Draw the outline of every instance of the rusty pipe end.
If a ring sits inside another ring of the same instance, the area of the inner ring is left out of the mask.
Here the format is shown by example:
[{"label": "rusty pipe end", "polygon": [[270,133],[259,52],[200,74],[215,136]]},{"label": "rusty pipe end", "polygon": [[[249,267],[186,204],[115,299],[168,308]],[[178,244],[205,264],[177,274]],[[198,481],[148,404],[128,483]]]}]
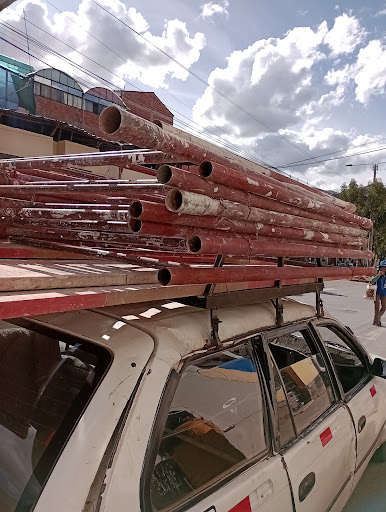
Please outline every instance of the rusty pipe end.
[{"label": "rusty pipe end", "polygon": [[165,286],[169,284],[171,280],[171,272],[166,268],[161,268],[158,272],[158,281],[161,285]]},{"label": "rusty pipe end", "polygon": [[168,165],[163,164],[158,168],[157,173],[157,178],[159,182],[159,183],[166,184],[171,180],[172,176],[172,170],[170,166]]},{"label": "rusty pipe end", "polygon": [[164,126],[164,123],[160,120],[156,119],[158,120],[154,120],[153,123],[157,126],[161,128],[165,127]]},{"label": "rusty pipe end", "polygon": [[129,211],[131,218],[138,219],[141,215],[143,211],[143,206],[141,202],[139,201],[134,201],[131,205],[129,209]]},{"label": "rusty pipe end", "polygon": [[203,161],[199,166],[198,171],[200,176],[204,178],[208,178],[211,174],[213,169],[212,163],[209,161]]},{"label": "rusty pipe end", "polygon": [[176,189],[171,189],[173,190],[168,191],[165,198],[165,205],[168,210],[172,212],[178,212],[181,207],[183,202],[183,198],[181,193],[180,190]]},{"label": "rusty pipe end", "polygon": [[101,113],[99,119],[99,124],[102,131],[107,134],[112,134],[116,132],[120,128],[122,120],[121,111],[118,107],[114,106],[109,106],[104,109]]},{"label": "rusty pipe end", "polygon": [[187,247],[189,251],[193,253],[197,253],[201,250],[202,246],[201,240],[199,236],[193,236],[187,239]]},{"label": "rusty pipe end", "polygon": [[141,229],[142,225],[142,221],[136,218],[130,218],[129,223],[129,225],[133,233],[139,233]]}]

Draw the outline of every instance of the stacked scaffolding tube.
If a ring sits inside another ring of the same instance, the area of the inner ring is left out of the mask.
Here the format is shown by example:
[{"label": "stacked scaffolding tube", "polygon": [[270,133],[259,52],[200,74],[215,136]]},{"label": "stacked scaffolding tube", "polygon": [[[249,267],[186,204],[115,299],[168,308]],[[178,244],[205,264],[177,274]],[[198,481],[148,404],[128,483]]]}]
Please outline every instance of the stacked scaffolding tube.
[{"label": "stacked scaffolding tube", "polygon": [[[12,240],[39,247],[80,253],[94,257],[106,257],[160,268],[159,281],[161,285],[236,282],[268,282],[280,279],[288,280],[325,278],[346,279],[354,275],[372,275],[375,269],[326,267],[288,266],[278,269],[263,262],[264,258],[348,258],[359,261],[371,260],[373,255],[368,246],[372,221],[355,214],[355,206],[229,153],[222,149],[189,137],[174,128],[162,128],[113,105],[105,109],[100,116],[101,129],[108,134],[113,133],[125,141],[148,149],[141,150],[7,160],[0,161],[0,231]],[[139,182],[106,178],[81,168],[81,166],[117,165],[153,177]],[[212,268],[217,254],[226,256],[224,268]],[[184,170],[173,165],[181,162],[190,162],[189,170]],[[159,165],[158,171],[145,165]]]}]

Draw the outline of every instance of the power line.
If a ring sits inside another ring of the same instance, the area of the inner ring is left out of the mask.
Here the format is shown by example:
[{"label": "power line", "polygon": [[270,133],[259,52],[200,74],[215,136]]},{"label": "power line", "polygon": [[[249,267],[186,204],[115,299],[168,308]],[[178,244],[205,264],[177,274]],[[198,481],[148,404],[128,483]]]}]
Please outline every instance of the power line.
[{"label": "power line", "polygon": [[[95,80],[96,79],[105,83],[110,87],[115,88],[116,86],[110,82],[108,80],[76,63],[70,59],[55,51],[39,41],[30,37],[34,45],[55,56],[65,61],[80,71],[86,74]],[[139,87],[135,86],[110,70],[92,59],[83,54],[70,45],[61,40],[28,20],[26,21],[31,24],[48,35],[57,40],[74,51],[81,55],[108,72],[132,86],[136,87],[139,91],[143,92]],[[26,39],[26,35],[21,31],[12,25],[2,21],[3,26],[23,39]],[[240,149],[230,143],[224,143],[224,140],[219,138],[221,146],[230,148],[234,152],[239,153]],[[179,115],[183,116],[191,122],[195,124],[202,130],[212,133],[188,118],[176,110],[172,109]],[[276,167],[276,165],[268,165],[270,167],[284,174],[288,174],[286,172]],[[13,45],[16,48],[30,56],[31,55],[34,57],[31,53],[18,47]],[[49,67],[52,67],[44,60],[37,58],[40,62]],[[258,164],[267,165],[265,162],[259,161]],[[206,135],[209,139],[213,140],[213,138]],[[201,131],[196,132],[201,136]],[[347,179],[341,175],[344,180]],[[2,39],[10,44],[7,40]],[[85,80],[84,82],[90,87]],[[30,44],[28,40],[26,44]],[[186,106],[191,109],[192,108],[184,104]],[[252,157],[252,161],[254,161],[254,157]],[[186,124],[191,129],[192,127]],[[20,18],[22,17],[16,13]],[[298,181],[304,181],[300,179]]]},{"label": "power line", "polygon": [[[308,156],[312,159],[317,162],[317,158],[312,156],[309,152],[305,150],[289,139],[275,130],[266,123],[228,97],[197,74],[185,66],[176,59],[148,39],[142,34],[138,32],[124,21],[116,16],[100,4],[95,0],[90,0],[96,5],[125,26],[139,37],[145,40],[149,44],[155,48],[183,69],[223,98],[244,113],[253,119],[269,131],[275,134],[299,151]],[[340,176],[344,179],[346,179],[343,175],[331,168],[325,165],[322,165],[328,170]]]},{"label": "power line", "polygon": [[[46,46],[38,41],[34,40],[34,44],[45,51],[69,63],[74,67],[85,73],[90,75],[90,72],[83,67],[51,49]],[[4,27],[10,30],[23,39],[25,39],[25,35],[16,28],[11,26],[11,30],[9,27]],[[0,38],[17,49],[27,54],[27,51],[12,43],[3,38]],[[46,66],[51,67],[46,61],[40,58],[33,54],[31,56],[41,62]],[[106,80],[92,72],[91,73],[101,79],[102,81],[110,86],[115,87],[115,85]],[[83,78],[81,82],[78,78],[77,80],[81,83],[82,82],[89,87],[93,86],[93,84],[87,83]],[[288,174],[273,166],[268,166],[284,174]],[[298,179],[298,181],[305,182],[304,180]],[[35,53],[39,54],[35,50]],[[266,164],[263,162],[264,165],[268,165]],[[42,57],[42,55],[39,56]]]},{"label": "power line", "polygon": [[[340,153],[344,151],[348,151],[351,149],[355,149],[360,147],[367,146],[373,144],[382,140],[386,140],[386,137],[381,136],[377,139],[371,142],[367,142],[362,144],[356,145],[353,147],[349,146],[340,150],[322,154],[323,155],[317,155],[316,159],[317,158],[321,158],[335,154]],[[303,159],[291,162],[284,164],[280,164],[280,167],[287,167],[291,166],[295,164],[306,162],[312,160],[309,158],[305,159]]]},{"label": "power line", "polygon": [[[103,81],[114,88],[116,85],[98,75],[75,63],[66,57],[51,49],[36,39],[32,39],[35,45],[56,56],[65,60],[84,73],[92,74],[100,80]],[[89,59],[95,64],[99,65],[104,69],[130,85],[133,85],[122,77],[116,74],[80,52],[74,48],[38,26],[27,20],[31,24],[42,31],[78,53],[84,57]],[[240,148],[230,143],[226,142],[222,139],[218,137],[221,146],[228,148],[237,154],[240,152]],[[2,24],[22,38],[25,39],[25,34],[12,25],[4,22]],[[206,129],[192,120],[191,120],[176,110],[172,109],[179,115],[186,118],[192,123],[197,125],[202,130],[212,133],[210,130]],[[262,165],[269,165],[265,162],[261,160],[255,163]],[[248,155],[251,160],[255,162],[255,157],[251,155]],[[135,86],[139,91],[143,92],[139,87]],[[214,138],[206,136],[212,140]],[[213,143],[218,143],[216,139]],[[185,106],[190,107],[182,102]],[[199,130],[197,133],[202,134]],[[47,64],[43,60],[43,63]]]},{"label": "power line", "polygon": [[[85,55],[47,31],[46,31],[28,20],[27,21],[37,28],[70,48],[74,51],[86,58],[90,60],[95,64],[101,67],[113,75],[122,80],[126,83],[137,89],[142,92],[143,92],[140,88],[129,82],[124,78],[116,74],[112,71],[96,62],[92,59]],[[97,38],[83,27],[75,22],[72,18],[69,17],[65,14],[66,17],[92,37],[110,51],[120,58],[123,62],[127,62],[124,58]],[[271,160],[272,164],[268,164],[261,160],[256,162],[255,157],[248,155],[248,157],[251,161],[273,168],[279,172],[287,174],[283,169],[278,168],[277,164]],[[203,127],[192,120],[191,120],[176,110],[172,109],[178,114],[188,119],[192,123],[196,124],[203,130],[212,133],[208,129]],[[232,147],[232,152],[240,153],[240,150],[239,146],[235,146],[231,143],[226,143],[225,146],[228,147]],[[191,110],[193,109],[188,105],[187,105],[178,98],[167,91],[163,91]],[[75,66],[82,71],[87,73],[90,75],[90,71],[85,69],[78,65]],[[91,73],[99,79],[105,81],[105,83],[111,83],[106,80],[92,72]],[[63,12],[53,4],[47,0],[50,5],[63,14]],[[342,175],[330,168],[331,171],[345,179]],[[155,45],[154,46],[161,52],[165,53],[168,57],[174,59],[168,55]],[[221,128],[214,125],[222,131],[229,137],[226,131]],[[224,147],[224,143],[223,139],[220,139],[220,145]],[[57,57],[64,58],[64,57],[55,52],[54,53]],[[12,29],[19,32],[18,29],[9,24]],[[70,59],[65,58],[67,62],[71,62],[73,66],[74,65],[73,61],[68,60]],[[208,121],[212,124],[205,116],[200,116],[204,119]],[[138,33],[133,29],[132,29],[136,34],[142,37],[142,35]],[[25,35],[22,33],[18,34],[22,37]],[[143,38],[151,44],[154,43],[149,42],[146,38]],[[187,68],[183,68],[189,72],[191,72]],[[282,136],[278,132],[274,132],[280,136]],[[16,13],[15,14],[21,18],[21,16]],[[40,43],[35,40],[35,44]],[[50,51],[49,50],[46,46],[46,51]],[[110,13],[114,18],[116,18],[115,16]],[[300,182],[303,180],[298,178]],[[105,10],[101,5],[100,7]],[[132,28],[127,25],[130,29]],[[112,85],[115,87],[115,84]],[[241,150],[243,152],[245,150]]]},{"label": "power line", "polygon": [[[80,52],[70,45],[69,45],[52,34],[51,34],[28,20],[27,21],[46,34],[57,40],[82,56],[88,59],[95,64],[101,67],[110,73],[131,86],[136,88],[141,92],[145,92],[130,82],[101,65],[97,62]],[[67,58],[50,49],[38,41],[33,39],[35,45],[44,49],[48,52],[49,51],[58,57],[64,59],[68,62],[70,62],[74,65],[73,61],[71,61]],[[14,26],[5,22],[1,23],[8,28],[16,33],[19,37],[25,38],[25,35]],[[106,84],[107,83],[115,89],[116,86],[110,82],[96,74],[92,72],[99,80],[103,80]],[[238,147],[228,143],[225,144],[230,148],[232,145],[232,150],[241,151]],[[88,72],[90,75],[90,71],[79,65],[75,66],[83,72]],[[205,128],[191,120],[192,123],[197,124],[203,131]],[[186,117],[175,109],[172,109],[176,112],[181,116]],[[182,102],[182,103],[189,108],[191,108]],[[264,161],[263,165],[267,165]],[[206,129],[210,134],[210,131]],[[222,146],[224,143],[222,140]]]},{"label": "power line", "polygon": [[[119,58],[126,64],[127,60],[110,47],[105,44],[105,43],[88,31],[82,26],[77,23],[60,9],[48,0],[46,0],[52,7],[62,14],[69,20],[74,24],[81,28],[85,32],[101,44],[107,49]],[[180,103],[192,111],[192,107],[188,105],[181,100],[176,96],[166,90],[162,90],[162,94],[163,93],[167,94]],[[227,137],[231,137],[222,127],[216,125],[205,116],[200,116],[201,118],[206,120],[211,125],[222,131]],[[203,130],[212,133],[206,128],[205,128],[189,118],[190,123],[196,124]],[[230,143],[239,153],[240,149],[240,144],[237,140],[237,144],[236,146]],[[253,161],[254,161],[255,157],[246,152],[249,156],[247,157]],[[260,159],[261,160],[255,163],[266,165],[268,164]],[[118,77],[120,78],[130,85],[133,86],[132,84],[122,77]],[[172,109],[179,115],[186,117],[175,109]],[[221,142],[221,145],[224,145],[224,141],[219,137],[218,137]],[[274,166],[277,166],[277,164],[271,160]],[[136,86],[134,87],[143,92],[141,89]],[[287,174],[279,169],[277,169],[285,174]],[[50,34],[53,38],[52,34]],[[110,73],[114,74],[113,72]]]},{"label": "power line", "polygon": [[[324,160],[322,161],[324,162],[350,158],[355,156],[359,156],[376,152],[386,150],[386,146],[381,147],[373,149],[373,150],[364,151],[356,153],[353,153],[349,155],[345,155],[337,157]],[[304,163],[294,164],[293,163],[293,167],[296,167],[308,165],[315,165],[309,162],[308,163]],[[292,168],[291,164],[290,166],[286,166],[286,168]],[[360,165],[362,164],[357,164]]]}]

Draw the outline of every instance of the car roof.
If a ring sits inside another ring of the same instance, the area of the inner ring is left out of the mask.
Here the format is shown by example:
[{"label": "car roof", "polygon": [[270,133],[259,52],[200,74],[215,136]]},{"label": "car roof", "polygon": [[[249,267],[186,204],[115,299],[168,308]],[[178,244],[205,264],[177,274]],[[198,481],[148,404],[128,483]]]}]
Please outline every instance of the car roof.
[{"label": "car roof", "polygon": [[[106,332],[106,315],[115,318],[117,323],[126,323],[144,330],[157,337],[164,343],[177,350],[182,357],[202,348],[206,345],[211,336],[210,311],[185,305],[177,301],[165,300],[108,307],[93,310],[92,318],[89,310],[59,313],[38,316],[33,318],[72,334],[84,336],[86,323],[92,321],[92,325],[87,336],[99,344],[103,344],[103,337]],[[219,319],[219,337],[222,342],[251,333],[266,330],[276,326],[276,310],[271,300],[260,303],[220,308],[216,311]],[[315,307],[290,299],[282,299],[284,324],[288,324],[298,321],[315,317],[316,313]]]}]

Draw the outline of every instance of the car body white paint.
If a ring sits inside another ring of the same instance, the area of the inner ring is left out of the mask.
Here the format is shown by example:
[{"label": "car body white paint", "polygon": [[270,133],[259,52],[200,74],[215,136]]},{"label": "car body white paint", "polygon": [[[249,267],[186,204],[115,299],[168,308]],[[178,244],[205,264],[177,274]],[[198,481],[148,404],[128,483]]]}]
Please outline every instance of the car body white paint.
[{"label": "car body white paint", "polygon": [[[140,512],[140,481],[147,448],[151,437],[154,421],[164,388],[172,369],[178,370],[186,357],[203,352],[211,336],[210,312],[176,304],[171,310],[167,306],[170,302],[116,306],[102,310],[73,312],[45,315],[34,318],[39,322],[106,347],[113,355],[113,362],[65,447],[35,507],[35,511],[75,512],[94,510],[86,504],[87,496],[115,427],[142,374],[142,379],[136,392],[111,467],[107,470],[100,512]],[[316,461],[323,476],[323,492],[315,497],[315,512],[324,512],[329,501],[326,497],[338,495],[330,510],[341,510],[375,450],[386,439],[384,425],[386,418],[386,412],[378,406],[386,401],[386,380],[375,377],[353,399],[351,406],[342,404],[322,420],[284,455],[293,487],[298,484]],[[216,492],[186,510],[193,512],[215,511],[228,512],[249,495],[250,510],[277,511],[292,511],[291,490],[280,453],[274,454],[252,466]],[[219,337],[226,347],[234,340],[250,333],[273,329],[276,323],[276,311],[270,302],[219,309]],[[315,318],[317,313],[313,307],[288,299],[284,301],[284,324]],[[354,425],[348,420],[351,412],[355,422],[364,410],[368,416],[366,429],[355,438]],[[333,440],[327,450],[321,448],[320,433],[328,427],[332,430]],[[355,474],[357,444],[362,463]],[[311,510],[306,508],[295,498],[296,511]],[[349,481],[338,476],[344,471],[352,477]],[[377,390],[373,398],[369,390],[373,385]]]}]

